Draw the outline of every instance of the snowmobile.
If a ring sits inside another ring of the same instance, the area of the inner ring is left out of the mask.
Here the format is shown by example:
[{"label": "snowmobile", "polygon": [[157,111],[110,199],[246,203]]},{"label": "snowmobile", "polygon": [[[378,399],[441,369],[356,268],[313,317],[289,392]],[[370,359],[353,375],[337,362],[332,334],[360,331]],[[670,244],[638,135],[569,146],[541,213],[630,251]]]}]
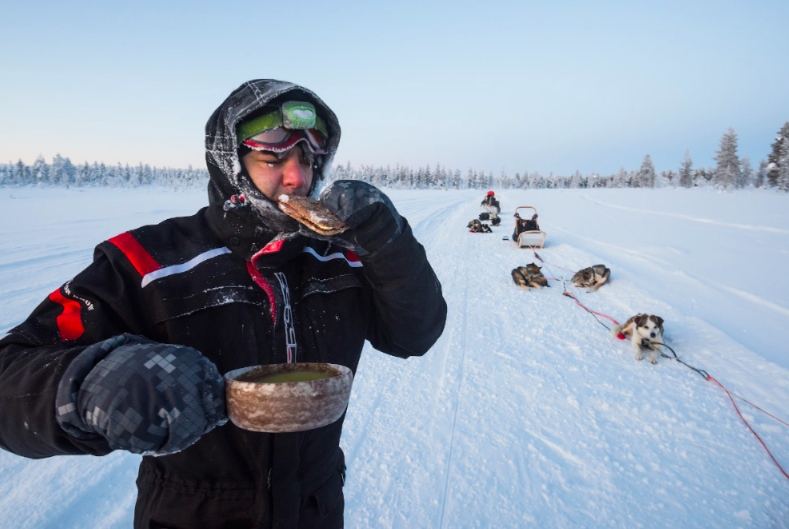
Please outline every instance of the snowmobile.
[{"label": "snowmobile", "polygon": [[[537,220],[537,212],[535,208],[530,206],[522,206],[515,209],[515,229],[512,236],[513,241],[517,242],[519,248],[528,247],[533,247],[542,248],[546,237],[546,233],[540,230]],[[521,218],[518,211],[522,209],[530,209],[534,211],[532,218]]]}]

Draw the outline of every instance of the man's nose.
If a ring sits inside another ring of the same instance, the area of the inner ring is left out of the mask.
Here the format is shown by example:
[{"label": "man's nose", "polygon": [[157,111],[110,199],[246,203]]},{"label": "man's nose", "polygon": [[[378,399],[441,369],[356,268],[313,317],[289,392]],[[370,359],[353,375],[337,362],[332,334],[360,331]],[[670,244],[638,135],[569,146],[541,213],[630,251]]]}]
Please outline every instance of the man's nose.
[{"label": "man's nose", "polygon": [[308,175],[309,168],[299,162],[298,158],[291,158],[284,164],[283,171],[283,186],[291,188],[300,188],[306,185],[309,174]]}]

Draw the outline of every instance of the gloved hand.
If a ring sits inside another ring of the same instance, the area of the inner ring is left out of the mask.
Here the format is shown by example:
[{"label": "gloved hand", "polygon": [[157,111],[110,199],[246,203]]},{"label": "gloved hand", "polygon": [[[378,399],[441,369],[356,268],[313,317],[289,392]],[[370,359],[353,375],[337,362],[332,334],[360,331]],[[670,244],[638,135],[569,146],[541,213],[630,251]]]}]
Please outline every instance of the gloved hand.
[{"label": "gloved hand", "polygon": [[336,243],[350,249],[361,256],[375,253],[399,236],[403,229],[403,220],[389,198],[377,188],[362,181],[348,180],[341,180],[333,183],[321,193],[320,202],[344,221],[351,228],[331,239]]},{"label": "gloved hand", "polygon": [[215,365],[198,351],[189,347],[157,343],[135,335],[125,334],[98,343],[87,348],[71,362],[59,384],[56,404],[57,422],[69,434],[82,440],[98,434],[106,438],[111,448],[146,455],[164,455],[178,452],[193,444],[204,434],[226,422],[224,382]]}]

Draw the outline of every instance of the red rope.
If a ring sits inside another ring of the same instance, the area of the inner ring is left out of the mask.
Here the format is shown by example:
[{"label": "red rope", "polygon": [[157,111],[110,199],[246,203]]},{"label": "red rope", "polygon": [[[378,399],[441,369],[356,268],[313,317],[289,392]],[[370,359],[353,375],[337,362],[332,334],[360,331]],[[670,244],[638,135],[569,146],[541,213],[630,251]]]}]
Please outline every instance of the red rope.
[{"label": "red rope", "polygon": [[708,380],[712,381],[719,385],[727,394],[741,419],[746,425],[750,431],[754,434],[759,441],[767,452],[770,457],[785,477],[789,478],[787,474],[780,465],[762,440],[759,436],[751,427],[748,423],[743,417],[738,408],[730,392],[719,382],[711,376],[708,376]]},{"label": "red rope", "polygon": [[732,392],[733,395],[746,403],[760,411],[765,414],[787,426],[789,426],[787,423],[771,414],[745,399],[737,394]]},{"label": "red rope", "polygon": [[580,303],[574,295],[568,292],[564,292],[563,294],[575,300],[576,304],[587,311],[591,313],[605,318],[612,322],[616,325],[620,325],[617,321],[610,317],[604,314],[593,311],[589,309]]}]

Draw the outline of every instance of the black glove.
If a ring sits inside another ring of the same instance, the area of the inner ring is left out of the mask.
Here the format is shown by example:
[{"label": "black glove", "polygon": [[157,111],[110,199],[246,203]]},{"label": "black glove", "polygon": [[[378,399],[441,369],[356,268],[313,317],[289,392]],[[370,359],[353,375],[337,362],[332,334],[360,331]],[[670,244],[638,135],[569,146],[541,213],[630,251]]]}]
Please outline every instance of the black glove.
[{"label": "black glove", "polygon": [[226,422],[224,380],[213,363],[193,348],[159,343],[134,335],[124,334],[98,343],[87,348],[71,362],[59,384],[56,405],[57,421],[68,434],[80,439],[90,438],[98,434],[106,438],[110,447],[144,455],[164,455],[178,452],[193,444],[204,434]]},{"label": "black glove", "polygon": [[373,254],[395,239],[403,232],[403,220],[389,198],[377,188],[362,181],[341,180],[333,183],[321,193],[320,202],[344,221],[350,229],[331,239],[339,245],[347,247],[361,256]]}]

